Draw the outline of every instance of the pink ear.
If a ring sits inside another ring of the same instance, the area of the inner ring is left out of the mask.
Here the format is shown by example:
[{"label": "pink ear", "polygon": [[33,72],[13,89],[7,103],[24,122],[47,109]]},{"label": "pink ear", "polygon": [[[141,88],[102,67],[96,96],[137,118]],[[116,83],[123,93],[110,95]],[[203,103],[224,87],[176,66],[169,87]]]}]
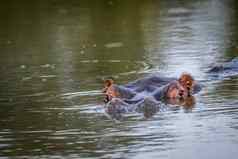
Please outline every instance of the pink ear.
[{"label": "pink ear", "polygon": [[113,80],[111,79],[107,79],[107,81],[106,79],[104,83],[106,87],[110,87],[113,83]]}]

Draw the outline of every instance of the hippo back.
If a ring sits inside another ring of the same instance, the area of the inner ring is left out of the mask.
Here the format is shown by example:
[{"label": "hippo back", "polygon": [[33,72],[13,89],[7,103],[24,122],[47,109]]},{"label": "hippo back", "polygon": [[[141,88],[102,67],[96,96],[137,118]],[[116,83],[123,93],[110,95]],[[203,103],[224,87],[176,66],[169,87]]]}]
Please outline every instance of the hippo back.
[{"label": "hippo back", "polygon": [[229,77],[238,76],[238,57],[235,58],[230,61],[223,63],[225,64],[215,66],[211,68],[208,72],[208,73],[214,77]]}]

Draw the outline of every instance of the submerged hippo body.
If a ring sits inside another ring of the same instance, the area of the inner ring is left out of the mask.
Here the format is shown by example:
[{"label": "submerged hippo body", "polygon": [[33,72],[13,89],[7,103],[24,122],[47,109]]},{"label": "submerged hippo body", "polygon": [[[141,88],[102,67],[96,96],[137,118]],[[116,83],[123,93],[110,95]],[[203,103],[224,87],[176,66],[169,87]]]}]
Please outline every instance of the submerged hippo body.
[{"label": "submerged hippo body", "polygon": [[208,72],[209,75],[216,77],[230,77],[237,76],[238,74],[238,57],[235,58],[230,61],[226,62],[223,64],[212,67]]}]

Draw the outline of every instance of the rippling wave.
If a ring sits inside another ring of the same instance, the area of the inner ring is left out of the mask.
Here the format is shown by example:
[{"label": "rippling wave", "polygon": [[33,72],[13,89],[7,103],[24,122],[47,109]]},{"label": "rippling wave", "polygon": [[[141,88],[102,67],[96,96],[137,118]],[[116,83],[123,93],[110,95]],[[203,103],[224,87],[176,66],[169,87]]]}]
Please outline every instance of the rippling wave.
[{"label": "rippling wave", "polygon": [[101,90],[93,90],[91,91],[85,91],[73,92],[61,94],[60,97],[64,99],[70,99],[75,97],[88,96],[94,96],[101,95],[103,94]]}]

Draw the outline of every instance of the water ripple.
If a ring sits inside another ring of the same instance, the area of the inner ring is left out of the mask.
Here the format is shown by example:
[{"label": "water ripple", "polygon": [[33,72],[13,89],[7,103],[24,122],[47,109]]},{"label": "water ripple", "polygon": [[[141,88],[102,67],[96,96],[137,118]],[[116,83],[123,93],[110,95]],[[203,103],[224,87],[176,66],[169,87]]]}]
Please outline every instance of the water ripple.
[{"label": "water ripple", "polygon": [[101,90],[93,90],[91,91],[86,91],[72,92],[61,94],[60,97],[64,99],[70,99],[75,97],[88,96],[94,96],[101,95],[103,94]]}]

